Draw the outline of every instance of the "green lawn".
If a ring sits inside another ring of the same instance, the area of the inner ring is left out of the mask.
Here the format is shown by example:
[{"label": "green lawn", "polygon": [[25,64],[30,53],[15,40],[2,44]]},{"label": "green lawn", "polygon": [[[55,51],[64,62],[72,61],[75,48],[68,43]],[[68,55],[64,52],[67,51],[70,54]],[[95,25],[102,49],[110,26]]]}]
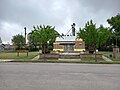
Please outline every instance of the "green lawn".
[{"label": "green lawn", "polygon": [[109,58],[113,61],[120,61],[120,58],[113,58],[109,56],[112,55],[112,52],[106,52],[108,51],[103,52],[103,50],[101,53],[101,51],[97,53],[102,54],[105,56]]},{"label": "green lawn", "polygon": [[27,57],[27,53],[19,53],[19,56],[17,56],[17,52],[0,52],[0,59],[31,59],[39,54],[37,53],[39,52],[29,52]]},{"label": "green lawn", "polygon": [[113,52],[105,51],[100,51],[96,53],[98,54],[102,54],[107,57],[109,57],[112,53]]},{"label": "green lawn", "polygon": [[[17,57],[17,52],[13,51],[3,51],[5,52],[0,52],[0,59],[14,59],[13,63],[14,62],[43,62],[58,63],[89,63],[104,64],[120,64],[120,59],[119,58],[117,59],[113,58],[109,58],[111,59],[115,62],[107,62],[102,59],[97,59],[97,63],[96,61],[95,63],[96,59],[94,58],[82,58],[79,60],[64,60],[50,59],[44,59],[46,60],[42,59],[36,60],[30,60],[39,54],[39,52],[29,52],[28,56],[27,57],[27,53],[20,53],[19,57],[18,55]],[[113,53],[111,52],[97,52],[100,54],[104,54],[102,55],[108,56]]]},{"label": "green lawn", "polygon": [[97,59],[97,62],[104,62],[106,60],[104,60],[101,58],[102,59],[98,58],[94,59],[96,58],[81,58],[81,61],[84,62],[95,62]]},{"label": "green lawn", "polygon": [[[62,59],[64,60],[51,59],[44,59],[46,60],[41,59],[38,61],[42,62],[40,61],[45,62],[50,62],[55,63],[53,62],[62,63],[96,63],[96,59],[94,58],[80,58],[82,59],[77,60],[79,59],[73,60],[66,60]],[[97,63],[102,62],[106,62],[102,59],[97,59]]]},{"label": "green lawn", "polygon": [[39,63],[81,63],[94,64],[120,64],[120,62],[115,62],[117,61],[113,62],[108,62],[101,60],[103,61],[94,62],[96,61],[90,61],[76,60],[63,60],[51,59],[53,60],[49,59],[43,60],[44,59],[39,60],[35,60],[25,59],[16,59],[13,61],[9,61],[12,62],[26,62]]},{"label": "green lawn", "polygon": [[120,61],[120,58],[109,58],[113,61]]}]

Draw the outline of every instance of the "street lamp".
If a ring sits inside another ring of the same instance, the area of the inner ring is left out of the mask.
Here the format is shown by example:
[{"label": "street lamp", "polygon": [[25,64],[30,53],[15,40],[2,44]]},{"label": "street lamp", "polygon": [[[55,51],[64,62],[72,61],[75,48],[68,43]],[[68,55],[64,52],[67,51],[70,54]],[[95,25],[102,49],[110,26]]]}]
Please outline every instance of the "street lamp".
[{"label": "street lamp", "polygon": [[75,23],[74,23],[70,26],[72,26],[72,35],[75,36]]}]

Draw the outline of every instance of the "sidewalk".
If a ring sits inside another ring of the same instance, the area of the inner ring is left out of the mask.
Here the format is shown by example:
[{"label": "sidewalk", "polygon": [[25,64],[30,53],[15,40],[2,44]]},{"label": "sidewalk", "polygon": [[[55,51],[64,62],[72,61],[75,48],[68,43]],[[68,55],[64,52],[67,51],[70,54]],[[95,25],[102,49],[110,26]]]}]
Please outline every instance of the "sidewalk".
[{"label": "sidewalk", "polygon": [[38,60],[39,59],[39,55],[38,55],[31,60]]},{"label": "sidewalk", "polygon": [[102,58],[107,62],[114,62],[112,60],[102,55]]},{"label": "sidewalk", "polygon": [[0,62],[4,62],[13,61],[13,59],[0,59]]}]

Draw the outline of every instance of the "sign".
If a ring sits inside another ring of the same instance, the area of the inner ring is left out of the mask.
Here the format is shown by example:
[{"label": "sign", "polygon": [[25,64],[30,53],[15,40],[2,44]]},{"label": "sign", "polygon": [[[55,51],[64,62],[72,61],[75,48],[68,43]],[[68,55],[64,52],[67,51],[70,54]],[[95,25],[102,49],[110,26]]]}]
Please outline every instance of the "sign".
[{"label": "sign", "polygon": [[18,57],[19,55],[19,53],[27,53],[27,57],[28,55],[29,50],[16,50],[17,54]]}]

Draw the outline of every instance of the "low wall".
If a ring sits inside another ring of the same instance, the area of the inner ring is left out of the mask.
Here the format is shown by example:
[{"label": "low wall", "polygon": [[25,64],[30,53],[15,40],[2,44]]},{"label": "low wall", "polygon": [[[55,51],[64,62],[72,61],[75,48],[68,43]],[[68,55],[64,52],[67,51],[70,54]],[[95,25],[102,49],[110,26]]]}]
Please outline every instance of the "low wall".
[{"label": "low wall", "polygon": [[102,54],[80,54],[80,58],[96,58],[94,57],[98,58],[102,58]]},{"label": "low wall", "polygon": [[120,58],[120,53],[113,53],[113,58]]},{"label": "low wall", "polygon": [[96,58],[94,57],[98,58],[102,58],[102,54],[80,54],[80,58]]},{"label": "low wall", "polygon": [[[59,54],[45,54],[45,58],[48,59],[58,59],[59,58]],[[44,54],[40,55],[40,58],[43,59],[44,58]]]},{"label": "low wall", "polygon": [[[98,58],[102,58],[102,54],[96,54],[96,57],[95,54],[72,54],[74,55],[68,54],[69,55],[65,54],[45,54],[45,58],[48,59],[73,59],[86,58],[96,58],[94,57]],[[44,54],[40,55],[41,60],[43,57],[44,59]]]},{"label": "low wall", "polygon": [[80,55],[59,55],[59,59],[80,59]]}]

